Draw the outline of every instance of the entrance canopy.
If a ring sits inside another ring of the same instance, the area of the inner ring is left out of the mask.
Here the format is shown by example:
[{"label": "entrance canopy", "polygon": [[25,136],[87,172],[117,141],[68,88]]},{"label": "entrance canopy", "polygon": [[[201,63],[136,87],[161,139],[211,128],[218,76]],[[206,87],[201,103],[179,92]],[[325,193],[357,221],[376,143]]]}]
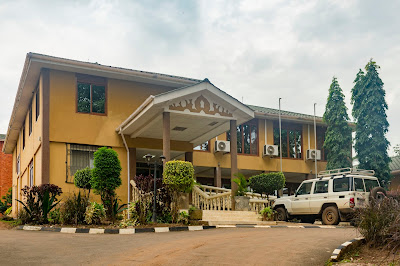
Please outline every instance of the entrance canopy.
[{"label": "entrance canopy", "polygon": [[132,138],[138,138],[138,137],[159,139],[163,139],[163,113],[170,113],[170,140],[183,141],[189,142],[196,146],[207,141],[216,136],[230,129],[230,120],[236,120],[238,125],[254,118],[254,112],[248,107],[231,96],[216,87],[206,79],[196,84],[174,90],[153,96],[149,96],[116,130],[121,134],[128,135]]}]

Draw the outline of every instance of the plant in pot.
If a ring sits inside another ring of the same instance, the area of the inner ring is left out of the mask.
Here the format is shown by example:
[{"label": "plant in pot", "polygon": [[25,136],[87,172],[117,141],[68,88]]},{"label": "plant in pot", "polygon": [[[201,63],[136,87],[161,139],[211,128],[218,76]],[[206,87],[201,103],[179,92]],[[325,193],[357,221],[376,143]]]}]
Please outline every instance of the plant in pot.
[{"label": "plant in pot", "polygon": [[247,197],[246,194],[248,191],[248,183],[244,175],[240,173],[238,173],[234,175],[238,177],[232,180],[238,185],[238,188],[234,196],[235,201],[235,210],[238,211],[246,211],[250,210],[250,197]]}]

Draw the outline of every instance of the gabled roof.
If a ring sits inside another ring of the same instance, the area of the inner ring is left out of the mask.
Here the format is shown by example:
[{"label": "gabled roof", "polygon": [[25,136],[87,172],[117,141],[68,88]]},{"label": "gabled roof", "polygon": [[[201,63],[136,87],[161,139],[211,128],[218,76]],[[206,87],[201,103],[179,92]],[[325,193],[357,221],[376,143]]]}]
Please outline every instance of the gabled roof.
[{"label": "gabled roof", "polygon": [[396,171],[400,171],[400,156],[393,156],[395,157],[391,157],[391,162],[389,163],[389,167],[391,172]]}]

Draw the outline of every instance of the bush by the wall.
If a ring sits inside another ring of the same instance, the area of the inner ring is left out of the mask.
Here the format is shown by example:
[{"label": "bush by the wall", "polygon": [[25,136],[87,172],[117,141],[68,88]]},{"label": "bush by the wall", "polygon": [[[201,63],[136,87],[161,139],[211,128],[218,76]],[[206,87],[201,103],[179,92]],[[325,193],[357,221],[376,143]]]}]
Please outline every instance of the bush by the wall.
[{"label": "bush by the wall", "polygon": [[4,214],[4,213],[8,208],[12,206],[12,188],[9,188],[8,193],[4,196],[1,198],[5,201],[1,201],[0,199],[0,213]]},{"label": "bush by the wall", "polygon": [[94,168],[92,171],[91,187],[94,189],[95,193],[100,195],[102,202],[107,213],[108,218],[114,220],[113,213],[113,204],[115,195],[115,191],[122,183],[120,175],[122,169],[118,155],[115,151],[111,149],[106,147],[102,147],[97,150],[94,154]]},{"label": "bush by the wall", "polygon": [[163,182],[171,189],[175,191],[182,192],[189,192],[192,188],[194,184],[194,169],[192,163],[184,161],[180,161],[174,160],[176,161],[170,161],[165,163],[163,175]]},{"label": "bush by the wall", "polygon": [[106,216],[106,211],[103,205],[95,202],[93,202],[86,208],[85,219],[86,223],[90,225],[93,224],[100,224],[102,219],[104,219]]},{"label": "bush by the wall", "polygon": [[18,200],[16,200],[22,204],[29,217],[29,222],[36,223],[48,223],[48,214],[59,202],[57,197],[61,195],[62,189],[56,185],[52,184],[43,184],[39,186],[34,186],[30,187],[26,186],[22,189],[21,189],[23,197],[25,198],[25,202]]},{"label": "bush by the wall", "polygon": [[76,225],[85,223],[85,217],[86,209],[89,204],[88,198],[86,197],[82,197],[80,192],[77,193],[79,194],[74,194],[64,200],[63,199],[63,204],[60,213],[60,221],[64,224],[72,224]]},{"label": "bush by the wall", "polygon": [[80,170],[77,171],[74,176],[74,183],[76,187],[81,188],[88,191],[88,196],[89,196],[91,188],[91,182],[90,184],[92,177],[92,171],[91,169],[87,167],[87,168]]},{"label": "bush by the wall", "polygon": [[283,188],[285,185],[285,178],[282,172],[272,172],[270,173],[264,173],[257,175],[251,177],[250,180],[249,185],[252,190],[257,193],[264,194],[268,196],[274,193],[275,190],[279,190]]}]

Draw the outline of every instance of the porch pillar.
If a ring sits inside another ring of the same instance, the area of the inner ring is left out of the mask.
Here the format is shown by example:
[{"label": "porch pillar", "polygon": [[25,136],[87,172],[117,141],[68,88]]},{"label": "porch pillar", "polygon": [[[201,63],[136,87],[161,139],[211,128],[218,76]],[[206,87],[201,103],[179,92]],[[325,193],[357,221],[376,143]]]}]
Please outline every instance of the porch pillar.
[{"label": "porch pillar", "polygon": [[234,197],[237,190],[237,184],[232,180],[236,178],[235,175],[238,171],[237,164],[237,125],[236,120],[230,120],[230,145],[231,165],[231,191],[232,201],[231,199],[232,205],[232,210],[236,209],[235,208],[235,202],[233,198]]},{"label": "porch pillar", "polygon": [[185,152],[185,161],[187,161],[193,163],[193,152]]},{"label": "porch pillar", "polygon": [[[128,186],[130,186],[130,182],[136,175],[136,156],[137,158],[136,152],[136,148],[129,148],[129,160],[130,174],[130,178]],[[132,199],[132,190],[130,190],[130,195],[128,195],[129,199]]]},{"label": "porch pillar", "polygon": [[163,112],[163,154],[165,157],[166,158],[165,161],[166,162],[170,160],[170,113],[168,112]]},{"label": "porch pillar", "polygon": [[218,163],[218,166],[214,168],[214,186],[217,187],[222,187],[222,181],[221,172],[221,168]]}]

